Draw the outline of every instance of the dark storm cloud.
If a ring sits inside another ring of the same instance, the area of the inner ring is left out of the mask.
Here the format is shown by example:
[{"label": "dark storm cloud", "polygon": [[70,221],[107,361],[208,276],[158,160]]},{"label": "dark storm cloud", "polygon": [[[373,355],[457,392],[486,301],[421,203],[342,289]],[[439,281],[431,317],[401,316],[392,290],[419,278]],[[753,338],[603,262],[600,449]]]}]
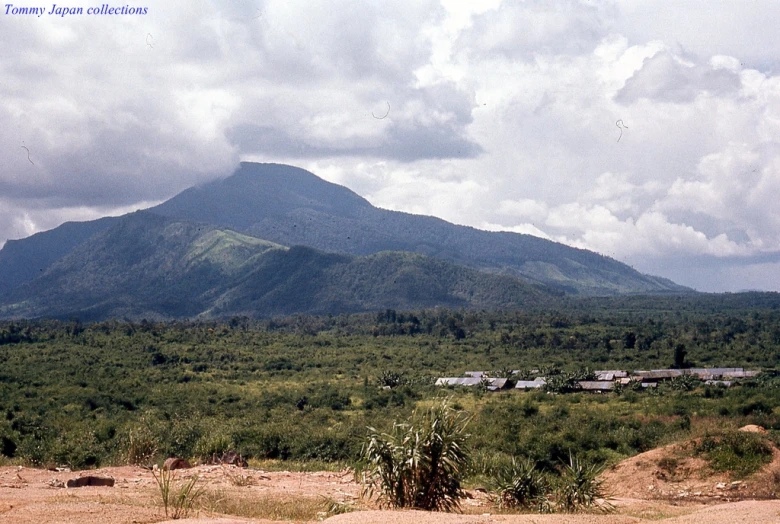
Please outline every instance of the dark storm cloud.
[{"label": "dark storm cloud", "polygon": [[[242,122],[227,129],[225,134],[230,143],[236,146],[241,154],[278,155],[290,158],[304,158],[360,156],[405,162],[411,162],[424,159],[473,158],[484,152],[482,147],[467,135],[467,128],[473,120],[472,111],[476,105],[473,93],[457,88],[453,83],[447,82],[421,88],[382,86],[394,103],[380,104],[377,112],[356,113],[340,123],[335,132],[324,136],[316,120],[307,124],[297,124],[294,131],[286,130],[293,125],[282,115],[290,110],[282,105],[274,106],[261,99],[252,103],[256,121],[271,120],[275,124],[258,124],[254,122]],[[335,96],[301,101],[304,107],[311,107],[313,116],[327,109],[333,112],[343,111],[341,99]],[[347,103],[355,104],[357,101],[347,99]],[[306,119],[310,115],[302,115],[301,120]]]},{"label": "dark storm cloud", "polygon": [[481,146],[465,138],[459,136],[453,126],[434,126],[423,128],[412,126],[405,128],[398,125],[391,125],[379,146],[358,146],[352,145],[343,147],[323,146],[313,145],[298,137],[294,137],[282,130],[266,126],[259,126],[251,124],[242,124],[229,129],[226,134],[229,140],[245,153],[259,154],[292,158],[313,158],[351,156],[373,157],[408,162],[424,159],[463,158],[472,158],[483,152]]}]

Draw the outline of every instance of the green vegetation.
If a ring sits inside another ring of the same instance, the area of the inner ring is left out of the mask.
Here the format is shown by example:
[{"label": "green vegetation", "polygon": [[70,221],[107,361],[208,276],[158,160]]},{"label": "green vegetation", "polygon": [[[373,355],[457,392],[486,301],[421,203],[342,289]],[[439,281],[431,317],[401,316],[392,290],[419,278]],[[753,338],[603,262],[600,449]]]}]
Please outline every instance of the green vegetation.
[{"label": "green vegetation", "polygon": [[301,313],[336,313],[374,310],[385,307],[421,308],[434,306],[480,308],[516,307],[525,304],[543,304],[563,294],[510,276],[492,274],[420,254],[401,252],[384,252],[360,257],[322,252],[302,245],[289,248],[213,226],[174,220],[146,212],[137,212],[117,220],[116,224],[73,249],[49,271],[6,293],[2,292],[3,276],[0,272],[0,318],[23,316],[65,318],[75,315],[93,321],[116,317],[134,319],[221,318],[244,313],[267,316]]},{"label": "green vegetation", "polygon": [[[773,436],[780,428],[780,378],[774,370],[780,360],[780,308],[763,294],[691,298],[676,297],[588,299],[554,311],[534,312],[401,311],[321,317],[296,316],[259,322],[238,316],[224,322],[135,322],[21,321],[0,323],[0,462],[78,468],[127,463],[150,465],[170,456],[198,459],[234,449],[253,464],[289,469],[338,468],[356,463],[370,426],[380,433],[392,433],[393,425],[450,397],[451,408],[471,414],[469,484],[484,483],[514,458],[527,460],[553,481],[560,477],[571,453],[587,464],[609,464],[674,440],[715,435],[710,429],[734,429],[749,423],[765,426]],[[701,366],[740,366],[766,369],[761,375],[733,388],[674,382],[652,391],[625,390],[600,395],[575,392],[564,395],[530,392],[437,388],[431,385],[437,376],[460,376],[465,371],[559,368],[565,377],[589,369],[647,369],[671,366],[677,344],[686,345],[686,362]]]},{"label": "green vegetation", "polygon": [[705,457],[715,471],[724,471],[732,473],[736,478],[743,478],[753,473],[772,460],[772,447],[765,437],[759,434],[731,431],[715,435],[708,435],[701,439],[694,447],[694,454]]},{"label": "green vegetation", "polygon": [[549,498],[550,488],[549,482],[543,473],[539,471],[531,460],[527,459],[520,461],[513,458],[510,465],[504,467],[495,475],[493,489],[496,494],[498,508],[520,508],[544,513],[551,512],[553,508]]},{"label": "green vegetation", "polygon": [[607,512],[613,507],[608,503],[599,504],[599,500],[606,499],[607,495],[602,485],[602,481],[598,478],[604,468],[593,464],[585,464],[575,457],[570,455],[569,460],[562,473],[559,487],[556,494],[559,509],[566,512],[576,512],[584,509],[597,508]]},{"label": "green vegetation", "polygon": [[449,407],[446,401],[429,409],[422,416],[415,416],[405,424],[395,423],[390,433],[382,433],[370,427],[368,439],[362,451],[359,473],[363,480],[364,493],[370,500],[376,493],[381,505],[394,508],[414,508],[426,510],[449,511],[459,508],[459,502],[466,494],[460,486],[469,460],[466,429],[469,419]]}]

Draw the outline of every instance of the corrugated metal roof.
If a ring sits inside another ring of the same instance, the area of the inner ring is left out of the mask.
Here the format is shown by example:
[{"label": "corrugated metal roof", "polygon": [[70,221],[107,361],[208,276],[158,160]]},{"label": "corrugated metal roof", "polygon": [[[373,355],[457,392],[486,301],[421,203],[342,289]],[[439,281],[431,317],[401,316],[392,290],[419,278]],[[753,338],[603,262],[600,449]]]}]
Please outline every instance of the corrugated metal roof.
[{"label": "corrugated metal roof", "polygon": [[709,385],[722,386],[729,387],[732,385],[732,381],[716,380],[708,380],[704,382],[706,383],[704,384]]},{"label": "corrugated metal roof", "polygon": [[668,379],[676,377],[683,375],[683,372],[680,370],[652,370],[650,371],[636,371],[635,375],[642,378],[644,380],[657,380]]},{"label": "corrugated metal roof", "polygon": [[480,378],[484,376],[486,372],[480,371],[468,371],[464,372],[464,375],[468,377]]},{"label": "corrugated metal roof", "polygon": [[579,381],[579,384],[582,389],[586,391],[604,391],[613,389],[614,382],[608,381]]},{"label": "corrugated metal roof", "polygon": [[736,372],[741,372],[745,369],[740,367],[724,368],[716,368],[690,368],[687,370],[691,373],[703,373],[717,375],[721,375],[725,373]]},{"label": "corrugated metal roof", "polygon": [[684,371],[690,374],[695,375],[704,380],[711,378],[718,378],[722,376],[736,373],[738,374],[743,372],[743,368],[691,368]]},{"label": "corrugated metal roof", "polygon": [[443,378],[438,380],[437,382],[441,381],[443,383],[439,385],[450,385],[469,386],[473,386],[477,385],[481,383],[481,378],[471,377],[453,377],[451,378]]},{"label": "corrugated metal roof", "polygon": [[760,372],[756,371],[737,371],[733,372],[727,372],[720,375],[724,378],[746,378],[755,377]]},{"label": "corrugated metal roof", "polygon": [[492,391],[505,387],[508,379],[503,378],[453,377],[445,377],[443,378],[438,378],[435,383],[436,386],[465,386],[469,387],[473,386],[477,386],[485,382],[488,389]]},{"label": "corrugated metal roof", "polygon": [[435,385],[440,386],[474,386],[478,385],[482,382],[482,378],[470,377],[448,377],[437,379]]},{"label": "corrugated metal roof", "polygon": [[620,370],[595,370],[593,373],[598,376],[604,374],[612,374],[614,378],[625,378],[629,375],[626,371]]},{"label": "corrugated metal roof", "polygon": [[543,387],[545,383],[544,379],[540,380],[539,379],[532,381],[517,381],[516,386],[515,384],[515,389],[537,389]]}]

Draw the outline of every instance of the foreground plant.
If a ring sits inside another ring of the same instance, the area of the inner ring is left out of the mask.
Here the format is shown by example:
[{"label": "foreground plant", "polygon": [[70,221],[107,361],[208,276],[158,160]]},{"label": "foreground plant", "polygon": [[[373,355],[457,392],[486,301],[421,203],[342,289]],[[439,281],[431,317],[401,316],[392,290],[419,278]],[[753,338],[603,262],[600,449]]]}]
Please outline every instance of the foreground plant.
[{"label": "foreground plant", "polygon": [[570,454],[569,463],[565,465],[557,495],[557,501],[559,509],[566,512],[573,512],[585,509],[597,509],[607,512],[611,511],[615,508],[606,500],[608,496],[604,489],[602,480],[598,478],[605,468],[592,464],[588,466]]},{"label": "foreground plant", "polygon": [[195,475],[180,483],[176,483],[176,475],[174,471],[167,469],[163,469],[158,472],[152,470],[152,474],[157,484],[164,509],[166,517],[174,519],[186,518],[189,514],[197,500],[200,498],[204,491],[203,486],[197,486],[199,476]]},{"label": "foreground plant", "polygon": [[450,511],[459,508],[459,501],[466,495],[460,485],[468,462],[468,455],[465,445],[468,436],[465,431],[470,418],[454,410],[445,401],[421,415],[413,415],[409,422],[402,424],[395,423],[390,433],[381,433],[370,427],[368,439],[362,450],[362,466],[363,496],[370,498],[377,494],[380,505],[387,507],[400,508],[406,507],[434,511]]},{"label": "foreground plant", "polygon": [[498,508],[520,508],[532,510],[542,513],[548,513],[553,510],[548,496],[550,486],[545,476],[537,470],[535,464],[529,459],[518,461],[513,457],[511,464],[501,469],[494,480],[494,490],[496,492]]},{"label": "foreground plant", "polygon": [[323,503],[325,511],[323,513],[327,517],[346,513],[354,511],[355,509],[354,505],[350,502],[337,500],[331,497],[323,497]]}]

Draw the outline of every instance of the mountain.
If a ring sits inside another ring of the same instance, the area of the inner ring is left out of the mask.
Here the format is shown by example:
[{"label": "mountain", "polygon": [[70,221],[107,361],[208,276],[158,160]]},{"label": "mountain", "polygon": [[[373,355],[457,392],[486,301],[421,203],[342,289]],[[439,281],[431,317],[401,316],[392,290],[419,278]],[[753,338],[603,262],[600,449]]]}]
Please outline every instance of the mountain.
[{"label": "mountain", "polygon": [[215,224],[285,245],[303,245],[326,251],[362,255],[388,251],[414,252],[495,273],[513,275],[548,285],[571,294],[604,295],[635,293],[682,292],[688,289],[665,279],[642,274],[628,266],[605,256],[528,235],[505,232],[489,232],[452,224],[437,218],[379,209],[347,188],[327,182],[300,168],[276,164],[242,163],[236,173],[225,179],[187,190],[149,211],[166,216]]},{"label": "mountain", "polygon": [[[389,251],[423,254],[438,260],[470,267],[495,275],[504,275],[544,285],[566,293],[586,296],[688,291],[668,280],[642,274],[625,265],[599,254],[527,235],[481,231],[470,227],[454,225],[437,218],[380,209],[348,189],[325,181],[302,169],[285,165],[243,163],[233,176],[185,191],[144,214],[170,218],[192,223],[249,244],[259,239],[286,246],[305,246],[326,252],[375,257],[353,262],[355,268],[372,260],[383,270],[391,269],[379,261],[404,259],[404,263],[423,263],[407,255],[383,253]],[[0,252],[0,304],[15,303],[20,313],[40,315],[64,311],[65,307],[56,306],[58,278],[64,278],[66,268],[79,269],[70,263],[76,257],[92,271],[82,277],[104,275],[103,282],[117,281],[102,291],[117,294],[106,302],[105,311],[121,311],[120,302],[136,314],[131,301],[137,295],[124,295],[118,284],[125,281],[128,288],[134,288],[132,279],[149,280],[138,265],[134,273],[111,275],[111,268],[123,267],[119,262],[99,258],[114,256],[112,244],[102,236],[120,224],[126,216],[78,223],[66,223],[57,228],[20,240],[9,240]],[[206,298],[189,306],[183,303],[173,306],[176,300],[159,296],[152,303],[169,303],[173,315],[198,312],[209,305]],[[382,302],[375,297],[345,299],[349,307],[371,307],[395,300],[400,305],[404,301],[387,291]],[[34,307],[22,307],[24,292],[49,299]],[[74,310],[97,307],[100,297],[93,295],[86,301],[71,304]],[[153,243],[153,239],[140,230],[128,230],[124,233]],[[254,302],[236,289],[233,295],[249,309]],[[143,248],[163,258],[155,249],[179,245],[174,241],[161,246],[150,245]],[[122,246],[131,239],[113,236],[113,241]],[[160,275],[155,282],[167,287],[168,281]],[[254,306],[270,307],[270,302],[259,301]],[[161,293],[160,287],[151,286],[149,293]],[[145,269],[154,270],[163,267],[151,264]],[[163,235],[155,240],[162,242],[168,237]],[[483,304],[496,304],[491,300],[484,299]],[[339,302],[332,298],[333,308]]]},{"label": "mountain", "polygon": [[79,244],[36,278],[15,288],[3,296],[0,316],[64,316],[72,313],[90,317],[122,316],[177,317],[198,315],[209,303],[209,293],[256,256],[270,249],[286,249],[275,244],[211,226],[191,224],[144,212],[137,212],[109,222],[107,228]]},{"label": "mountain", "polygon": [[115,222],[116,218],[105,218],[87,222],[67,222],[52,230],[41,232],[20,240],[8,240],[0,251],[0,296],[14,288],[41,275],[53,264],[68,253],[75,247],[88,239],[95,234],[107,229]]},{"label": "mountain", "polygon": [[301,246],[291,248],[215,226],[168,218],[148,212],[137,212],[108,222],[108,227],[81,242],[39,276],[20,285],[5,295],[0,303],[0,317],[64,317],[75,315],[84,320],[99,320],[108,318],[161,319],[242,315],[267,316],[297,313],[342,313],[390,308],[415,309],[438,306],[476,308],[514,307],[551,301],[555,296],[550,290],[509,277],[489,274],[418,254],[404,253],[381,253],[362,257],[324,252]]}]

